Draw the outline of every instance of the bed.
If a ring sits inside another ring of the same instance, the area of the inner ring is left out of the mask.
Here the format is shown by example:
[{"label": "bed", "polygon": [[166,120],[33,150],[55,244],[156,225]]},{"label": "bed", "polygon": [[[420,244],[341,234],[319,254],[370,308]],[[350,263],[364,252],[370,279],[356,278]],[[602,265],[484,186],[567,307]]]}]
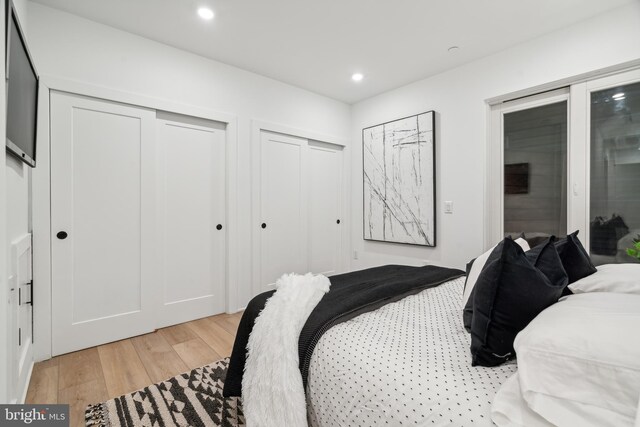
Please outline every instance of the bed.
[{"label": "bed", "polygon": [[[635,339],[640,323],[640,294],[640,270],[640,264],[623,264],[595,268],[577,238],[577,231],[559,241],[552,238],[532,249],[518,240],[506,239],[469,264],[467,278],[459,270],[436,267],[385,266],[331,277],[331,285],[306,314],[300,314],[300,290],[309,288],[304,282],[290,288],[295,294],[281,294],[285,289],[259,295],[249,304],[240,325],[225,384],[225,396],[239,396],[241,382],[245,417],[250,403],[261,410],[251,424],[264,426],[309,425],[314,427],[400,425],[437,426],[493,426],[508,427],[566,425],[610,426],[632,425],[640,393],[640,343]],[[491,308],[502,319],[523,323],[510,331],[507,353],[484,342],[498,360],[495,364],[481,364],[473,347],[479,336],[506,337],[496,316],[492,317],[493,330],[479,335],[475,318],[483,320],[482,304],[489,285],[493,286]],[[579,350],[594,360],[614,360],[606,366],[624,366],[625,370],[618,380],[591,363],[577,376],[582,382],[566,377],[581,366],[574,357]],[[471,335],[466,329],[463,307],[473,300],[474,311]],[[253,325],[265,326],[260,317],[269,310],[273,324],[257,333]],[[568,274],[577,275],[580,258],[591,271],[569,281]],[[539,304],[526,320],[510,317],[508,311],[522,313]],[[246,338],[264,337],[263,346],[253,347]],[[282,422],[288,411],[297,414],[296,422]],[[247,390],[258,390],[245,396],[245,381],[251,369]],[[475,298],[464,297],[470,289],[478,290]],[[507,273],[494,277],[495,270],[505,268]],[[575,295],[564,296],[567,283]],[[292,322],[289,311],[296,312],[301,316]],[[293,335],[291,325],[297,322],[301,327]],[[273,369],[288,363],[288,372]],[[258,354],[259,362],[249,363],[252,355]],[[606,400],[609,413],[599,408]],[[310,281],[320,276],[306,275]],[[513,360],[517,352],[520,366]],[[290,337],[284,341],[283,329]],[[551,289],[552,278],[558,283]],[[553,345],[554,352],[545,352]]]},{"label": "bed", "polygon": [[514,362],[491,368],[471,366],[470,339],[462,324],[461,305],[464,281],[462,277],[382,307],[331,328],[319,341],[312,356],[308,377],[307,398],[310,425],[317,427],[340,426],[412,425],[451,426],[491,426],[491,402],[498,389],[517,370]]}]

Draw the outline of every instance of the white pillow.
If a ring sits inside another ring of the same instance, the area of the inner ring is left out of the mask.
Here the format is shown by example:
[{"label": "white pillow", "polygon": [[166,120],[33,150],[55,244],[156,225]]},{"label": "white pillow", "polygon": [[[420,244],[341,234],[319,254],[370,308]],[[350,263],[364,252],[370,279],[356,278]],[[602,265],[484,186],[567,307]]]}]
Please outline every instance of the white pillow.
[{"label": "white pillow", "polygon": [[555,427],[544,418],[530,409],[522,397],[518,373],[517,372],[504,382],[501,386],[493,399],[491,410],[491,420],[499,427]]},{"label": "white pillow", "polygon": [[569,289],[574,293],[597,292],[611,292],[640,294],[640,264],[635,264],[628,263],[624,264],[609,264],[598,266],[596,272],[569,285]]},{"label": "white pillow", "polygon": [[517,335],[514,345],[517,356],[518,370],[521,392],[529,408],[556,426],[633,426],[640,393],[640,295],[595,292],[570,296],[543,311],[523,330]]},{"label": "white pillow", "polygon": [[[463,295],[463,302],[462,307],[466,306],[470,294],[477,281],[479,276],[485,265],[490,255],[493,251],[497,245],[496,245],[490,249],[486,252],[476,258],[472,266],[468,276],[465,283],[465,287]],[[530,250],[529,245],[526,240],[522,238],[519,238],[514,241],[519,244],[525,252]]]}]

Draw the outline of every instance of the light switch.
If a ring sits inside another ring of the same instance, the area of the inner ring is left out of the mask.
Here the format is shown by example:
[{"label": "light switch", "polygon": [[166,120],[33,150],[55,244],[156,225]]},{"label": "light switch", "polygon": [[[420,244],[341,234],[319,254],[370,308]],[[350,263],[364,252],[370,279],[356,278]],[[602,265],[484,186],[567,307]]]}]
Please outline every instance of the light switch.
[{"label": "light switch", "polygon": [[453,212],[453,202],[451,201],[445,201],[444,204],[444,212],[448,214],[452,214]]}]

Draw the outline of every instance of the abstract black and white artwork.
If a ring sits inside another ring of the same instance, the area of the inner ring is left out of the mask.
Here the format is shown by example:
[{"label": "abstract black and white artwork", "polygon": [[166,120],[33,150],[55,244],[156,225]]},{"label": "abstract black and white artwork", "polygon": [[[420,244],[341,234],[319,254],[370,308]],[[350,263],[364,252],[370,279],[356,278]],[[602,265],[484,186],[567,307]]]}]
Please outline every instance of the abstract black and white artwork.
[{"label": "abstract black and white artwork", "polygon": [[435,112],[431,111],[363,129],[363,141],[364,239],[435,247]]}]

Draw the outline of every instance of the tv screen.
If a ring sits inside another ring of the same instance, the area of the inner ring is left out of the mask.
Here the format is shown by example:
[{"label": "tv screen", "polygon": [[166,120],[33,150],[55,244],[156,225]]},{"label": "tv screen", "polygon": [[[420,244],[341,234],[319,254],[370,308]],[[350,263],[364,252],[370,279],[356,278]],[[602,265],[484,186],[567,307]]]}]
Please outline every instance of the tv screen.
[{"label": "tv screen", "polygon": [[505,194],[529,194],[529,163],[519,163],[517,164],[505,164],[505,172],[504,176]]},{"label": "tv screen", "polygon": [[38,96],[38,76],[31,59],[12,4],[8,9],[7,36],[7,132],[6,142],[7,148],[27,164],[35,167],[36,143],[37,104]]}]

